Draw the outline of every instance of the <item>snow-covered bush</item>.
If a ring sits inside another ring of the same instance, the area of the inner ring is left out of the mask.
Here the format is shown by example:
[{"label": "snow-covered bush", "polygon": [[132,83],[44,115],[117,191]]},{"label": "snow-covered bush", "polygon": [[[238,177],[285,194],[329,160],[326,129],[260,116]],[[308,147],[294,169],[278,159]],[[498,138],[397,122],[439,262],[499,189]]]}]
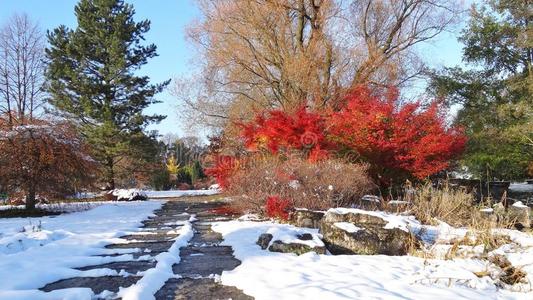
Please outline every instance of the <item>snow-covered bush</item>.
[{"label": "snow-covered bush", "polygon": [[94,180],[98,165],[89,155],[89,147],[77,133],[73,125],[63,122],[52,122],[35,119],[21,123],[16,120],[8,122],[0,117],[0,186],[6,187],[8,193],[22,192],[24,194],[26,207],[31,209],[35,207],[37,194],[44,196],[61,197],[78,189],[90,185]]}]

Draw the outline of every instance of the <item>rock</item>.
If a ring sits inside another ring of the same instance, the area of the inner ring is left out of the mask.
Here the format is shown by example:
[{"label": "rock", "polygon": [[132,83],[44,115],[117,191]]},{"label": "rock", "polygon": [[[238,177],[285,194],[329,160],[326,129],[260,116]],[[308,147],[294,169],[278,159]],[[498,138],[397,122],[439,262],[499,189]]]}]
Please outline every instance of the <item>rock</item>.
[{"label": "rock", "polygon": [[[409,244],[412,239],[411,234],[399,228],[388,229],[384,228],[389,222],[377,216],[358,213],[346,213],[344,214],[328,211],[321,222],[320,232],[328,250],[333,254],[357,254],[372,255],[376,254],[395,255],[406,255]],[[335,223],[352,223],[357,230],[346,231],[346,226],[336,226]]]},{"label": "rock", "polygon": [[309,252],[313,251],[319,254],[325,254],[325,247],[321,247],[317,246],[313,248],[307,245],[298,243],[284,243],[280,240],[276,240],[269,246],[268,250],[272,252],[289,253],[294,253],[298,255]]},{"label": "rock", "polygon": [[495,212],[495,209],[491,208],[484,208],[480,209],[480,215],[483,220],[487,221],[495,226],[496,226],[498,218],[498,217]]},{"label": "rock", "polygon": [[264,233],[260,235],[256,243],[258,245],[264,250],[267,249],[269,244],[273,237],[272,234],[266,233]]},{"label": "rock", "polygon": [[143,191],[136,189],[116,189],[111,191],[110,192],[109,190],[108,195],[110,194],[115,197],[117,201],[133,201],[146,200],[148,199],[147,194]]},{"label": "rock", "polygon": [[519,229],[527,228],[531,228],[531,210],[530,208],[519,201],[510,206],[508,210],[508,213],[511,220],[515,220],[515,226]]},{"label": "rock", "polygon": [[381,209],[382,207],[382,200],[380,197],[373,195],[364,195],[361,199],[359,206],[363,209],[368,210],[372,210]]},{"label": "rock", "polygon": [[407,201],[395,200],[393,200],[386,203],[387,209],[388,211],[395,212],[404,212],[408,210],[411,206],[411,203]]},{"label": "rock", "polygon": [[324,212],[307,210],[301,209],[296,209],[291,215],[290,222],[294,225],[299,227],[316,228],[320,228],[320,222],[324,215]]},{"label": "rock", "polygon": [[305,234],[301,234],[296,237],[300,240],[313,240],[313,238],[312,234],[308,233],[303,233]]}]

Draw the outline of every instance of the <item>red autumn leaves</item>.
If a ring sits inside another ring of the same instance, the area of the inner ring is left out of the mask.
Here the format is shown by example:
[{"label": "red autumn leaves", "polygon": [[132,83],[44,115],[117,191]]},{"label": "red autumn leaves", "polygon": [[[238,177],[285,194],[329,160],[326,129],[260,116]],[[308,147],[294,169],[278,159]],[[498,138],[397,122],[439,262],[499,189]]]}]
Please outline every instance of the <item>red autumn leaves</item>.
[{"label": "red autumn leaves", "polygon": [[[395,183],[400,183],[406,179],[422,179],[447,168],[451,160],[457,157],[464,149],[466,138],[460,128],[446,126],[445,111],[437,101],[425,107],[418,103],[400,105],[398,94],[394,88],[383,92],[378,92],[365,87],[360,87],[355,89],[345,97],[340,109],[315,112],[303,107],[292,113],[276,110],[268,111],[257,115],[254,120],[244,124],[240,124],[243,141],[249,151],[266,153],[270,155],[280,155],[286,158],[295,153],[313,162],[330,158],[344,157],[353,162],[364,162],[370,165],[370,174],[380,186],[385,187]],[[217,178],[222,187],[226,186],[236,164],[234,158],[224,157],[218,159],[216,166],[207,171]],[[283,201],[274,195],[267,205],[273,213],[279,215]]]},{"label": "red autumn leaves", "polygon": [[293,114],[288,114],[279,110],[269,111],[266,115],[262,114],[256,116],[255,120],[246,124],[241,124],[245,145],[248,149],[253,151],[264,148],[274,154],[294,150],[301,151],[309,160],[314,161],[327,158],[328,155],[333,146],[327,139],[326,132],[327,119],[319,114],[310,112],[303,106]]},{"label": "red autumn leaves", "polygon": [[380,178],[381,182],[398,177],[402,179],[410,177],[421,179],[436,173],[448,167],[450,160],[458,156],[464,149],[466,138],[460,128],[454,127],[448,128],[446,125],[444,111],[437,101],[432,103],[426,108],[422,108],[419,103],[410,103],[400,107],[397,93],[390,91],[385,94],[372,93],[368,88],[359,88],[346,97],[346,104],[340,111],[332,113],[327,117],[330,123],[329,132],[330,139],[343,148],[355,152],[365,161],[370,163],[372,175]]},{"label": "red autumn leaves", "polygon": [[351,158],[355,156],[371,165],[371,175],[382,180],[397,176],[402,178],[413,177],[421,179],[445,169],[449,165],[449,161],[462,152],[467,139],[459,128],[446,126],[442,107],[435,101],[425,109],[418,103],[410,103],[400,107],[398,94],[392,89],[385,93],[376,93],[365,87],[359,87],[345,97],[345,103],[341,109],[320,114],[307,110],[304,106],[292,114],[278,110],[270,111],[256,116],[254,121],[242,125],[242,136],[248,149],[254,151],[263,149],[275,154],[296,150],[304,153],[309,160],[314,161],[327,158],[329,155],[350,154]]}]

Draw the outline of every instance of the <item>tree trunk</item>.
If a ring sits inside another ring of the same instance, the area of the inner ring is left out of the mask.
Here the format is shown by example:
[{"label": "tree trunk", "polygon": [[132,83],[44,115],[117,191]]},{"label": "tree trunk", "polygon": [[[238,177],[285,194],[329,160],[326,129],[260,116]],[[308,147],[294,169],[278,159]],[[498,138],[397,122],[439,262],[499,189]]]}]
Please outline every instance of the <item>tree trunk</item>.
[{"label": "tree trunk", "polygon": [[108,157],[106,160],[106,173],[107,171],[106,178],[106,190],[111,190],[115,189],[114,172],[114,161],[112,157]]},{"label": "tree trunk", "polygon": [[27,210],[30,210],[35,209],[36,201],[36,196],[35,187],[33,183],[30,183],[28,187],[28,190],[26,195],[26,199],[25,206]]}]

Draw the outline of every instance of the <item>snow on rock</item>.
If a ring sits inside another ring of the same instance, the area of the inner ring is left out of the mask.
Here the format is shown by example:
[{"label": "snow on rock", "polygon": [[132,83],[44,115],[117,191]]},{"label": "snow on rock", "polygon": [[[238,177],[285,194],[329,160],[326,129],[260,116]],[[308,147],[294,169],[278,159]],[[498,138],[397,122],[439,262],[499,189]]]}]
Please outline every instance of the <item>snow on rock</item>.
[{"label": "snow on rock", "polygon": [[521,208],[526,208],[529,206],[525,205],[524,205],[522,201],[518,201],[514,203],[513,204],[512,206],[514,207]]},{"label": "snow on rock", "polygon": [[[36,218],[18,218],[0,219],[0,299],[91,299],[87,289],[79,289],[60,292],[46,293],[36,290],[48,283],[63,279],[81,276],[92,276],[113,275],[117,272],[111,270],[89,271],[80,271],[73,268],[91,265],[95,265],[118,261],[133,260],[132,254],[125,254],[133,249],[104,249],[105,245],[124,241],[118,237],[137,230],[142,225],[141,221],[153,215],[153,211],[161,207],[162,201],[150,201],[148,202],[119,202],[107,203],[86,211],[60,215]],[[123,253],[123,255],[112,257],[95,256],[113,253]],[[31,223],[41,226],[27,226]]]},{"label": "snow on rock", "polygon": [[341,229],[350,233],[354,233],[360,230],[363,230],[363,228],[355,226],[353,223],[347,222],[337,222],[333,225]]},{"label": "snow on rock", "polygon": [[[270,227],[265,233],[272,234],[272,241],[280,241],[285,244],[289,244],[293,243],[306,245],[311,248],[321,247],[325,247],[325,246],[321,239],[321,235],[318,234],[318,230],[308,229],[299,228],[294,226],[285,226],[283,227]],[[303,240],[297,237],[307,233],[311,234],[312,239],[308,240]]]},{"label": "snow on rock", "polygon": [[404,231],[409,232],[409,226],[418,226],[420,223],[412,216],[406,216],[395,214],[388,213],[380,211],[369,211],[360,209],[350,208],[330,208],[326,214],[330,213],[339,214],[364,214],[380,218],[388,222],[384,228],[389,229],[398,228]]},{"label": "snow on rock", "polygon": [[121,288],[118,293],[118,297],[125,300],[144,300],[155,299],[154,295],[164,284],[168,279],[176,277],[171,266],[180,262],[180,248],[186,246],[189,240],[193,237],[194,233],[193,228],[190,222],[186,222],[179,230],[179,235],[168,251],[160,254],[155,257],[157,263],[155,267],[146,271],[143,276],[138,282],[131,286],[126,288]]},{"label": "snow on rock", "polygon": [[[533,299],[533,292],[519,293],[501,289],[487,276],[478,277],[475,273],[484,272],[488,267],[488,262],[476,259],[458,259],[450,260],[426,259],[410,256],[356,255],[321,255],[311,252],[299,256],[265,251],[255,244],[257,237],[263,232],[289,232],[297,229],[290,225],[268,222],[236,221],[214,223],[212,228],[223,235],[224,240],[221,244],[233,247],[235,257],[243,263],[232,271],[224,271],[221,276],[221,284],[235,286],[256,299],[416,299]],[[533,274],[532,265],[526,265],[533,263],[533,248],[528,248],[524,252],[514,253],[514,257],[509,254],[510,249],[501,249],[514,264],[525,267],[528,273]],[[527,237],[520,233],[520,238],[533,241],[531,236]],[[396,226],[400,223],[406,225],[392,218],[391,222]],[[312,228],[303,230],[314,232]]]},{"label": "snow on rock", "polygon": [[114,190],[107,192],[110,193],[116,197],[118,201],[128,201],[141,200],[145,200],[149,197],[147,195],[144,191],[137,189],[114,189]]},{"label": "snow on rock", "polygon": [[361,200],[366,201],[377,203],[379,203],[381,202],[381,198],[377,196],[373,195],[364,195],[361,199]]}]

